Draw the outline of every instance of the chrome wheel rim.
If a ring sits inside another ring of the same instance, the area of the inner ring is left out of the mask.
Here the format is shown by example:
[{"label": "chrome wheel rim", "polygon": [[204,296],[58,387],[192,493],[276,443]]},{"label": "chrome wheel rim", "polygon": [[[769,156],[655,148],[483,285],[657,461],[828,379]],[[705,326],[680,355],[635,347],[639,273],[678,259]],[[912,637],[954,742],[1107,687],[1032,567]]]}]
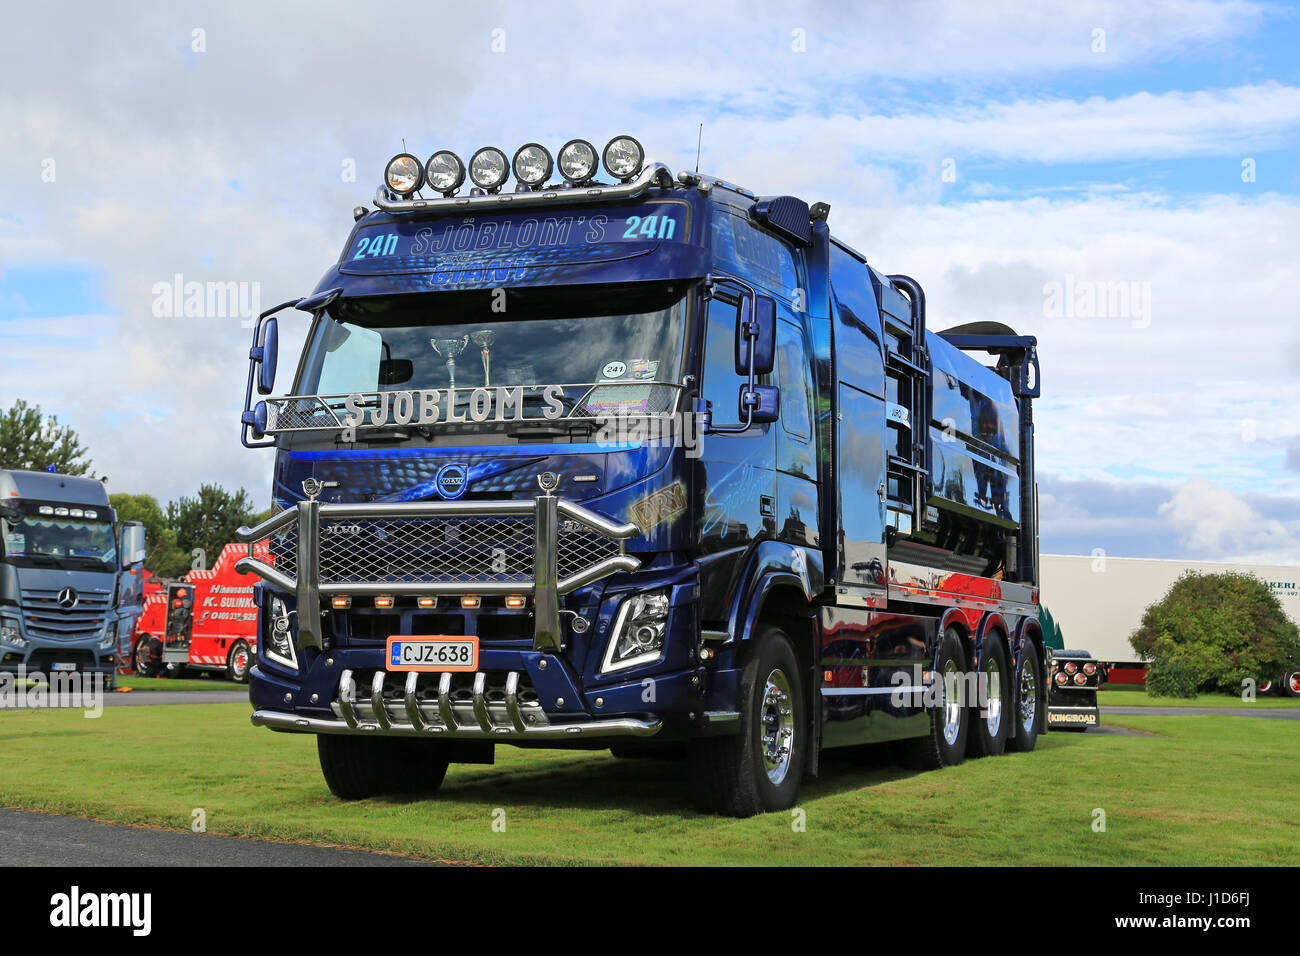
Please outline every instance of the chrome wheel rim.
[{"label": "chrome wheel rim", "polygon": [[1021,669],[1020,684],[1020,716],[1022,726],[1027,733],[1031,733],[1034,729],[1037,712],[1037,694],[1036,665],[1031,653],[1027,650],[1027,656]]},{"label": "chrome wheel rim", "polygon": [[962,711],[960,696],[954,692],[957,686],[958,669],[955,661],[949,660],[945,665],[943,672],[943,684],[942,689],[944,713],[944,739],[950,746],[955,744],[960,731]]},{"label": "chrome wheel rim", "polygon": [[248,666],[249,656],[248,649],[244,648],[236,651],[234,658],[234,672],[237,677],[242,677]]},{"label": "chrome wheel rim", "polygon": [[986,727],[990,736],[996,737],[1000,731],[1002,712],[1001,673],[998,662],[990,656],[986,667],[987,693],[987,699],[985,703],[985,713]]},{"label": "chrome wheel rim", "polygon": [[788,773],[794,741],[795,724],[793,710],[793,700],[788,679],[782,670],[778,668],[772,670],[767,677],[759,713],[760,723],[760,742],[766,774],[770,782],[775,785],[781,784]]},{"label": "chrome wheel rim", "polygon": [[1289,674],[1288,681],[1289,685],[1292,692],[1300,694],[1300,672]]}]

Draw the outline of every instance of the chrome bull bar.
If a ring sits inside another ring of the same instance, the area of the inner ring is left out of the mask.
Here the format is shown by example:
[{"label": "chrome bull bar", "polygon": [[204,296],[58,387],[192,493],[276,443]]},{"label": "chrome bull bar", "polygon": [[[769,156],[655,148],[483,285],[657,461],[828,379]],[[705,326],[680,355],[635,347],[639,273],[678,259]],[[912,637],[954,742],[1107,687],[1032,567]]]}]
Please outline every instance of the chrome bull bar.
[{"label": "chrome bull bar", "polygon": [[376,671],[370,683],[371,697],[359,700],[353,670],[342,671],[336,700],[331,706],[337,719],[303,717],[289,713],[262,709],[254,712],[252,722],[256,725],[297,732],[451,737],[458,739],[553,739],[583,737],[648,737],[660,732],[662,721],[622,718],[553,724],[538,703],[521,703],[519,694],[521,675],[518,671],[507,672],[503,703],[497,704],[487,698],[487,673],[480,671],[474,674],[472,698],[469,704],[452,699],[452,673],[440,674],[436,701],[422,700],[417,696],[420,673],[408,672],[400,699],[384,697],[385,671]]},{"label": "chrome bull bar", "polygon": [[[235,538],[250,545],[250,554],[236,562],[236,571],[257,575],[275,587],[297,596],[297,646],[322,648],[321,601],[335,595],[368,596],[387,594],[418,596],[530,594],[534,602],[534,650],[556,652],[562,648],[559,598],[614,573],[632,571],[640,567],[640,560],[624,552],[625,541],[641,532],[635,524],[617,522],[552,493],[558,478],[549,474],[538,476],[543,493],[533,499],[482,501],[447,501],[404,503],[322,503],[312,495],[253,528],[240,527]],[[320,532],[322,519],[420,518],[461,517],[505,518],[514,516],[533,519],[533,546],[531,579],[493,580],[440,579],[435,575],[415,580],[321,581]],[[568,519],[618,542],[618,553],[560,578],[557,550],[561,517]],[[287,530],[296,530],[296,551],[292,575],[252,554],[252,543]],[[319,494],[321,484],[312,480],[309,485]]]}]

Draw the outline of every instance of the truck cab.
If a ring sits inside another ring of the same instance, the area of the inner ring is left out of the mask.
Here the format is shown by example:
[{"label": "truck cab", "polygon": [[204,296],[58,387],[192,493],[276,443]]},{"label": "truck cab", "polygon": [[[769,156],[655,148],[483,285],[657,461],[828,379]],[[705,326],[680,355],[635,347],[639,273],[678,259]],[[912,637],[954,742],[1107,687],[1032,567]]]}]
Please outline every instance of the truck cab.
[{"label": "truck cab", "polygon": [[[254,724],[317,736],[325,779],[340,797],[437,786],[450,761],[491,761],[494,746],[609,747],[623,756],[683,748],[703,803],[737,816],[791,806],[824,747],[889,742],[906,761],[932,768],[1032,744],[1043,727],[1044,656],[1037,622],[1031,400],[1038,393],[1035,341],[989,322],[929,335],[920,283],[879,272],[828,231],[829,208],[786,195],[762,197],[719,179],[645,163],[636,140],[619,136],[602,151],[613,183],[598,183],[580,160],[597,152],[580,139],[560,150],[561,185],[531,143],[514,157],[515,192],[494,181],[505,154],[468,163],[474,186],[462,197],[451,153],[393,158],[371,209],[361,208],[340,257],[309,296],[265,313],[253,334],[242,441],[274,450],[275,517],[238,535],[267,549],[238,566],[259,576],[259,657],[250,677]],[[274,390],[279,311],[292,306],[311,317],[289,395],[266,399]],[[993,699],[960,697],[961,674],[993,678]],[[980,365],[965,350],[987,351],[995,366]]]},{"label": "truck cab", "polygon": [[0,670],[21,674],[47,675],[55,671],[75,671],[102,675],[111,682],[116,671],[119,647],[129,636],[143,600],[144,528],[139,522],[118,522],[102,481],[48,472],[0,470]]}]

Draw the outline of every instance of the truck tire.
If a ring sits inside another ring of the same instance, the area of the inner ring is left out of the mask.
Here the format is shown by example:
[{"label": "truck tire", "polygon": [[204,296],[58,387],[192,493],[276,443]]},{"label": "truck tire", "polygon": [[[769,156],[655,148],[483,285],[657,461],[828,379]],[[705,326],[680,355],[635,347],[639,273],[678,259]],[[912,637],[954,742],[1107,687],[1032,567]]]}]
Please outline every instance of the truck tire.
[{"label": "truck tire", "polygon": [[[145,634],[137,640],[132,655],[133,669],[138,676],[151,678],[157,676],[159,667],[154,655],[154,645],[158,640]],[[161,656],[161,651],[158,647],[159,657]]]},{"label": "truck tire", "polygon": [[1300,697],[1300,672],[1292,672],[1284,675],[1281,684],[1281,690],[1284,695],[1291,698],[1295,698]]},{"label": "truck tire", "polygon": [[695,741],[690,748],[691,771],[700,809],[738,818],[787,809],[795,805],[811,739],[801,669],[789,637],[776,626],[765,626],[755,638],[739,684],[740,728],[737,734]]},{"label": "truck tire", "polygon": [[[1012,725],[1012,679],[1005,648],[1000,635],[990,634],[984,643],[979,670],[979,685],[981,689],[976,700],[969,702],[971,728],[968,734],[968,756],[975,758],[1001,755],[1005,752]],[[986,693],[988,697],[983,706],[978,698]]]},{"label": "truck tire", "polygon": [[228,679],[237,683],[247,683],[252,662],[252,655],[248,644],[244,640],[239,640],[234,644],[229,655],[226,671]]},{"label": "truck tire", "polygon": [[949,628],[944,634],[939,646],[935,678],[942,687],[940,705],[930,710],[930,732],[922,737],[899,741],[896,745],[896,759],[908,768],[920,770],[933,770],[960,764],[965,757],[971,710],[960,698],[949,701],[945,676],[956,680],[959,691],[965,686],[961,678],[967,671],[967,657],[961,640],[954,629]]},{"label": "truck tire", "polygon": [[1258,697],[1275,695],[1279,682],[1267,679],[1262,679],[1257,682],[1256,693]]},{"label": "truck tire", "polygon": [[1016,673],[1012,726],[1008,740],[1008,749],[1018,752],[1030,752],[1035,748],[1038,735],[1044,725],[1047,691],[1036,644],[1026,638]]},{"label": "truck tire", "polygon": [[411,740],[399,738],[320,734],[317,738],[319,763],[326,782],[333,795],[344,800],[361,799],[388,794],[436,792],[444,779],[449,762],[439,741]]}]

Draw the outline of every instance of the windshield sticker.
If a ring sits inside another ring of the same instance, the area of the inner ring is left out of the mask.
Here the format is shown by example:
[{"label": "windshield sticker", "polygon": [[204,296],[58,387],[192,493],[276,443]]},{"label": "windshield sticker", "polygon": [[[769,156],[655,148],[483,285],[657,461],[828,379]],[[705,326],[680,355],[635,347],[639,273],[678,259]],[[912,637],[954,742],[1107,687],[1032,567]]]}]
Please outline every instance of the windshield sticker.
[{"label": "windshield sticker", "polygon": [[[610,382],[614,384],[599,384],[593,388],[582,404],[583,411],[594,416],[624,415],[644,415],[651,412],[651,403],[655,388],[649,381],[654,379],[659,365],[658,361],[637,359],[627,363],[619,361],[607,363],[602,370],[601,383]],[[646,384],[633,383],[634,379],[648,382]]]},{"label": "windshield sticker", "polygon": [[9,533],[6,538],[5,550],[7,554],[14,555],[21,555],[25,553],[25,536],[20,533]]}]

